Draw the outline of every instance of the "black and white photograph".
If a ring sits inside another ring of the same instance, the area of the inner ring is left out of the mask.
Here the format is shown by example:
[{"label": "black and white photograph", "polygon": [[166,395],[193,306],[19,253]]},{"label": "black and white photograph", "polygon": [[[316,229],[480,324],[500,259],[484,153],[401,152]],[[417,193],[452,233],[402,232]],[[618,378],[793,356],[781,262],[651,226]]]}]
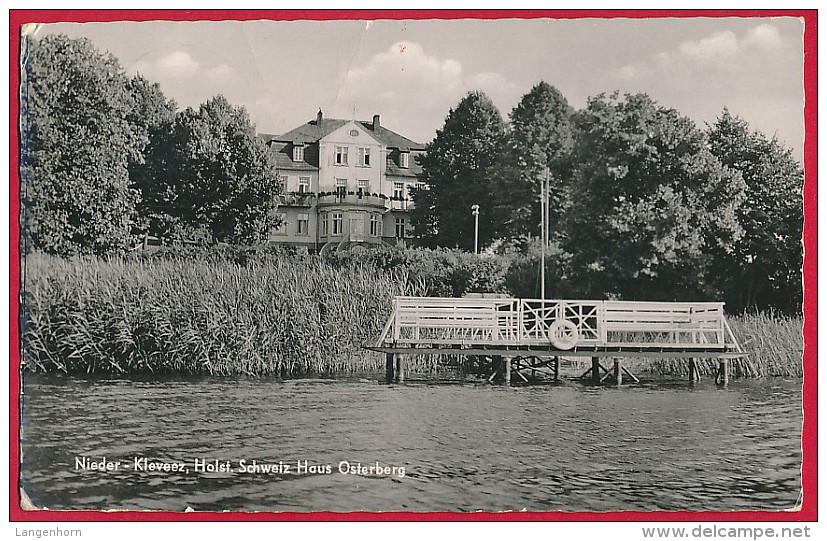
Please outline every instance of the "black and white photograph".
[{"label": "black and white photograph", "polygon": [[801,510],[808,496],[802,489],[804,398],[805,17],[790,15],[612,17],[581,12],[576,16],[406,18],[403,11],[371,18],[280,20],[276,11],[245,20],[112,20],[101,22],[28,22],[19,29],[19,146],[19,505],[24,511],[305,512],[776,512],[776,521]]}]

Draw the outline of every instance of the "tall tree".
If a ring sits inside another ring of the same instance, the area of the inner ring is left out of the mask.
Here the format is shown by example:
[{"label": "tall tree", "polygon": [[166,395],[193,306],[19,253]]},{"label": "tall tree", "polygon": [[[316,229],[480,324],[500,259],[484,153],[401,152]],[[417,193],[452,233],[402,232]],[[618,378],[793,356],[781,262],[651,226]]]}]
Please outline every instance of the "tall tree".
[{"label": "tall tree", "polygon": [[591,98],[585,110],[578,112],[577,173],[573,187],[572,206],[566,219],[567,239],[564,247],[572,254],[572,272],[584,294],[618,296],[625,298],[670,300],[714,298],[720,295],[711,276],[719,252],[731,253],[742,232],[736,212],[746,189],[741,175],[724,167],[708,149],[705,135],[692,121],[673,110],[660,106],[644,94],[627,95],[622,99],[615,93]]},{"label": "tall tree", "polygon": [[567,205],[566,191],[571,175],[574,134],[572,120],[573,110],[563,95],[548,83],[541,81],[524,96],[510,114],[510,126],[505,137],[500,160],[493,185],[497,204],[497,233],[502,236],[515,237],[538,234],[540,219],[539,203],[541,191],[541,180],[548,172],[551,188],[551,209],[559,216]]},{"label": "tall tree", "polygon": [[154,227],[167,227],[155,233],[165,235],[172,225],[194,228],[206,227],[213,240],[243,243],[254,243],[264,241],[270,229],[275,223],[274,205],[278,190],[277,177],[245,109],[233,106],[224,97],[219,95],[202,104],[198,109],[188,108],[178,113],[171,126],[165,143],[153,146],[149,160],[154,166],[155,185],[145,191],[146,207],[165,219],[155,221]]},{"label": "tall tree", "polygon": [[158,209],[155,203],[159,197],[159,193],[166,190],[167,176],[167,164],[169,136],[177,109],[175,102],[166,98],[157,83],[151,83],[139,74],[128,80],[128,86],[136,105],[132,114],[135,122],[143,126],[147,133],[148,140],[141,160],[130,164],[129,173],[133,188],[139,192],[140,198],[137,204],[138,219],[136,226],[138,234],[156,233],[169,227],[169,220],[164,209]]},{"label": "tall tree", "polygon": [[135,206],[139,194],[129,185],[128,164],[140,161],[142,151],[147,142],[147,132],[135,118],[135,102],[122,68],[111,54],[100,54],[87,39],[70,39],[64,35],[54,35],[38,40],[26,38],[21,90],[23,107],[21,185],[24,239],[34,248],[63,255],[78,253],[106,254],[126,250],[132,241],[131,232],[136,216]]},{"label": "tall tree", "polygon": [[763,134],[750,128],[747,122],[726,110],[708,130],[711,151],[726,167],[741,173],[746,183],[746,197],[742,205],[738,207],[738,219],[745,233],[736,243],[730,258],[723,259],[719,269],[727,294],[727,304],[734,309],[777,307],[787,311],[800,311],[803,298],[801,270],[803,255],[801,242],[803,223],[803,171],[789,149],[785,149],[775,138],[769,139]]},{"label": "tall tree", "polygon": [[498,147],[504,131],[504,124],[499,112],[488,97],[482,92],[474,91],[467,94],[457,106],[449,111],[442,129],[438,130],[435,139],[429,144],[421,161],[426,188],[416,191],[413,196],[416,205],[410,216],[415,233],[426,246],[460,247],[469,250],[474,248],[474,217],[471,211],[471,205],[480,205],[479,228],[480,245],[483,246],[493,238],[493,222],[490,218],[493,203],[491,193],[491,170],[496,161]]}]

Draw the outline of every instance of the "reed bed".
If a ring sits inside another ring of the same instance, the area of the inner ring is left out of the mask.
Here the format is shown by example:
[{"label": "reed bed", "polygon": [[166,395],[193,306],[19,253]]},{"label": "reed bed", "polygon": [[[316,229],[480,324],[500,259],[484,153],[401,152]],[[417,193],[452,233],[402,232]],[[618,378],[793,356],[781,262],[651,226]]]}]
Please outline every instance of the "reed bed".
[{"label": "reed bed", "polygon": [[[361,348],[378,337],[390,313],[393,295],[427,295],[422,276],[411,276],[403,269],[387,269],[357,262],[331,264],[320,257],[277,255],[255,257],[242,263],[228,258],[165,258],[141,260],[77,258],[66,260],[39,254],[28,255],[24,268],[21,321],[23,368],[33,371],[79,373],[153,373],[274,375],[284,377],[376,372],[385,366],[382,355]],[[750,357],[732,361],[733,377],[785,376],[802,377],[802,318],[764,312],[728,318],[734,333]],[[689,366],[684,358],[631,362],[636,369],[664,375],[686,375]],[[419,355],[408,358],[410,372],[435,373],[439,356]],[[715,360],[698,360],[700,373],[712,376],[717,366]]]},{"label": "reed bed", "polygon": [[[748,357],[730,360],[731,375],[735,377],[760,377],[773,376],[799,378],[803,376],[802,356],[803,352],[803,317],[789,316],[774,312],[760,312],[727,317],[727,319],[737,340]],[[686,359],[661,359],[647,363],[643,369],[648,372],[664,375],[688,375],[688,363]],[[718,363],[717,359],[697,359],[697,365],[702,376],[713,376],[716,372]]]},{"label": "reed bed", "polygon": [[409,293],[406,276],[356,265],[336,269],[317,258],[272,258],[241,265],[218,261],[180,260],[145,261],[80,259],[63,260],[36,254],[28,257],[24,272],[23,310],[21,324],[24,368],[34,371],[129,373],[145,372],[229,375],[234,374],[293,376],[375,371],[380,367],[381,356],[360,348],[377,337],[390,312],[392,296]]}]

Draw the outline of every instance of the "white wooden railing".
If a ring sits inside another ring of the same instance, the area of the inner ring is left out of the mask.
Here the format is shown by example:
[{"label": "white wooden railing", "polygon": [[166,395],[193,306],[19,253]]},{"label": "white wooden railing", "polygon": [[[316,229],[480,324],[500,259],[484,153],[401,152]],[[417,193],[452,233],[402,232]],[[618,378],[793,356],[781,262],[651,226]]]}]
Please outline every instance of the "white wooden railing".
[{"label": "white wooden railing", "polygon": [[556,300],[497,298],[396,297],[391,315],[376,347],[450,344],[492,346],[547,346],[551,344],[559,350],[586,346],[605,347],[700,348],[742,351],[724,318],[723,303]]}]

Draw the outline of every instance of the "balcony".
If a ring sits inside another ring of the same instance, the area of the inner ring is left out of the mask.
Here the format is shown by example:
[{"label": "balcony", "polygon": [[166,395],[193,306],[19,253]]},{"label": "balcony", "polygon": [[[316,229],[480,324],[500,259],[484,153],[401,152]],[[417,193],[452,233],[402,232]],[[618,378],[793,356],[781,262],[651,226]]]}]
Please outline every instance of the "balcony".
[{"label": "balcony", "polygon": [[288,193],[283,193],[278,196],[278,206],[297,207],[304,207],[308,208],[312,206],[316,196],[314,193],[306,192],[286,192]]},{"label": "balcony", "polygon": [[318,206],[343,205],[368,206],[384,209],[390,208],[389,198],[380,194],[371,194],[356,192],[323,192],[318,195]]}]

